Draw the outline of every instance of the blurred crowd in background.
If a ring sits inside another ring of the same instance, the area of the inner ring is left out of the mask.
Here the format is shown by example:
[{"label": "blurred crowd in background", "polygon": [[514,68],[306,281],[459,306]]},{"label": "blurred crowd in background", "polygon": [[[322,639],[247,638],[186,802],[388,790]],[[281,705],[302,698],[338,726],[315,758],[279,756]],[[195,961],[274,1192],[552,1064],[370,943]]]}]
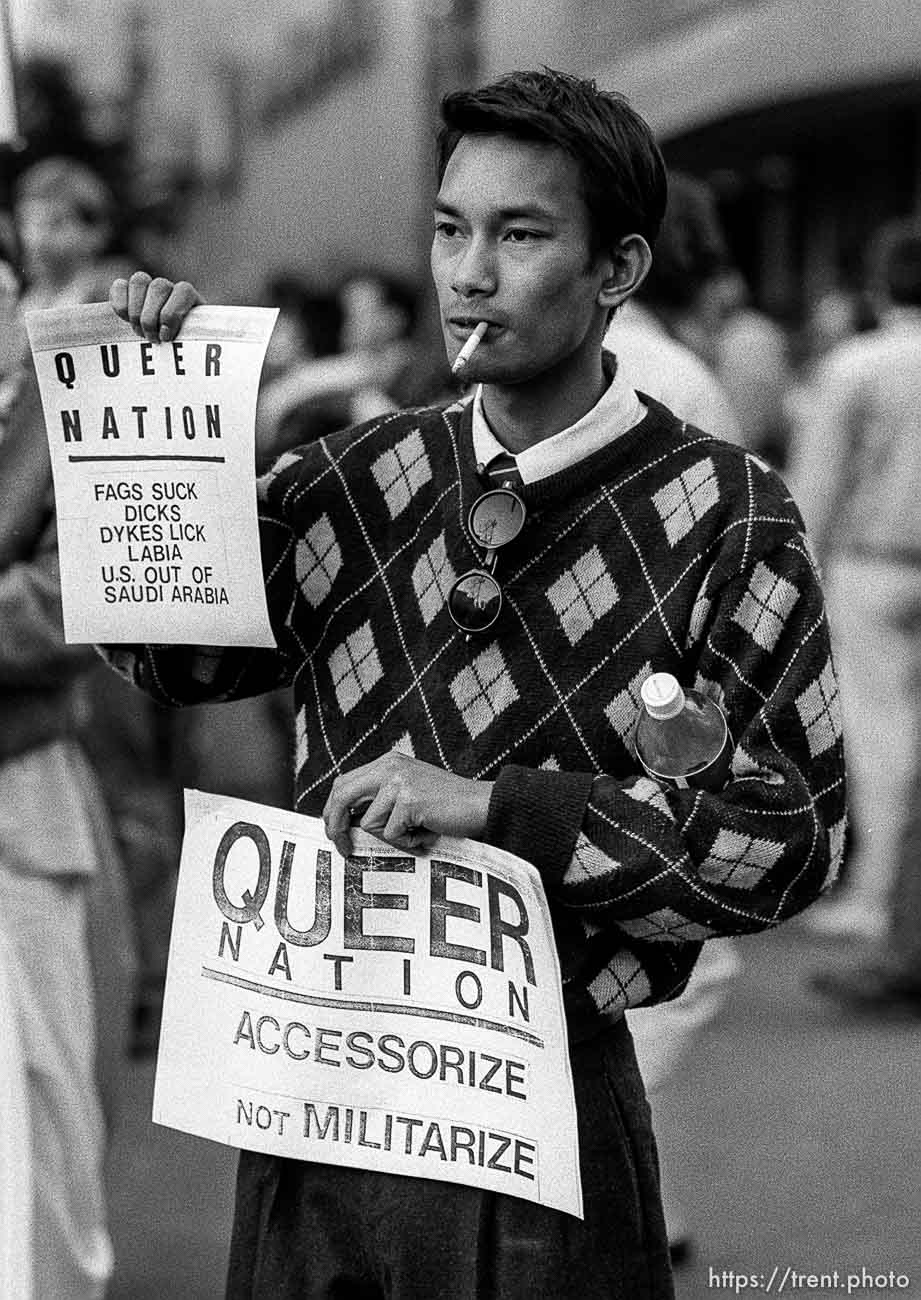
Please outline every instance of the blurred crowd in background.
[{"label": "blurred crowd in background", "polygon": [[[864,1015],[921,1012],[921,895],[916,808],[921,736],[918,672],[921,656],[921,227],[899,212],[866,243],[860,275],[826,287],[791,320],[761,309],[726,240],[714,194],[703,181],[677,173],[666,227],[647,289],[613,323],[607,344],[627,369],[661,356],[656,394],[691,422],[738,443],[783,475],[802,511],[825,580],[842,686],[852,793],[852,820],[844,879],[802,922],[824,935],[840,933],[842,962],[815,971],[814,992]],[[11,823],[14,807],[36,829],[61,813],[47,798],[49,780],[72,782],[87,813],[81,872],[86,874],[87,997],[95,996],[96,1056],[103,1115],[85,1142],[98,1144],[117,1110],[119,1070],[156,1049],[181,831],[181,792],[185,785],[287,807],[292,779],[292,719],[288,694],[171,713],[131,690],[83,648],[74,647],[58,662],[36,665],[36,685],[53,676],[66,696],[66,719],[52,735],[68,744],[60,774],[36,773],[36,785],[0,791],[0,822]],[[157,226],[133,198],[123,158],[83,130],[84,108],[64,66],[39,60],[22,69],[22,148],[4,152],[0,222],[0,462],[4,511],[39,468],[14,459],[22,428],[39,444],[40,416],[30,396],[23,310],[102,300],[113,277],[136,268],[195,279],[196,268],[173,265],[168,223]],[[265,362],[257,425],[257,469],[263,469],[285,449],[389,410],[453,399],[460,390],[446,366],[427,284],[376,263],[372,247],[352,266],[295,263],[263,267],[260,293],[223,286],[228,301],[256,301],[280,310]],[[0,522],[0,638],[21,638],[15,657],[0,649],[0,709],[28,689],[28,610],[9,576],[32,558],[19,553]],[[87,1242],[84,1251],[101,1289],[109,1266],[103,1244]],[[38,838],[66,876],[79,852],[72,842],[53,846]],[[79,1294],[51,1275],[35,1295]]]}]

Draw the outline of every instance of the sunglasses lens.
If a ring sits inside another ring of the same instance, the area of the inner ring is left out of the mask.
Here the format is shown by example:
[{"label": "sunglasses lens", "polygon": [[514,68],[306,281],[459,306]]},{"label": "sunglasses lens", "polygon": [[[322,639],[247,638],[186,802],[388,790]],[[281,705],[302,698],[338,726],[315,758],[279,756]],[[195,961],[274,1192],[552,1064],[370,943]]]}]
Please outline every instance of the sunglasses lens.
[{"label": "sunglasses lens", "polygon": [[477,544],[487,549],[493,549],[509,543],[520,533],[525,521],[525,506],[520,497],[513,491],[506,489],[495,489],[484,494],[471,507],[469,518],[470,531]]},{"label": "sunglasses lens", "polygon": [[473,571],[458,578],[450,592],[448,602],[450,613],[458,627],[467,632],[477,632],[484,631],[493,624],[498,616],[502,600],[501,590],[495,579],[486,572]]}]

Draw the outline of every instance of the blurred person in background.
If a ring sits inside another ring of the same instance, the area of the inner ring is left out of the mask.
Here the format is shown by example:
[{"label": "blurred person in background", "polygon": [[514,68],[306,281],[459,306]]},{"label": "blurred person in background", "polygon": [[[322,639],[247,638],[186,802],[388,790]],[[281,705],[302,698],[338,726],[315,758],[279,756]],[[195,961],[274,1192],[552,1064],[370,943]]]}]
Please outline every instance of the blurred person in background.
[{"label": "blurred person in background", "polygon": [[[112,1271],[112,1251],[107,1229],[103,1175],[105,1121],[99,1082],[99,1057],[107,1049],[98,1041],[93,966],[102,949],[91,950],[91,896],[110,880],[117,860],[99,787],[84,756],[75,719],[74,688],[81,675],[96,667],[91,646],[65,646],[61,621],[58,561],[50,463],[35,375],[17,350],[20,364],[5,377],[0,426],[0,810],[0,968],[3,1033],[0,1042],[0,1160],[17,1159],[0,1172],[0,1294],[21,1300],[100,1300]],[[115,925],[104,940],[111,963],[129,972],[131,956],[123,933]]]},{"label": "blurred person in background", "polygon": [[789,456],[795,458],[801,427],[805,426],[804,436],[808,437],[816,398],[814,387],[824,359],[833,348],[859,333],[876,327],[875,310],[865,294],[852,292],[840,286],[834,286],[819,293],[808,305],[802,328],[794,333],[791,346],[793,378],[784,403],[784,416],[789,438]]},{"label": "blurred person in background", "polygon": [[744,436],[727,393],[711,367],[684,339],[700,340],[701,315],[709,286],[728,264],[728,250],[712,193],[706,184],[682,173],[670,173],[668,205],[651,270],[638,293],[615,312],[604,341],[615,355],[630,385],[656,397],[688,423],[732,442],[743,443]]},{"label": "blurred person in background", "polygon": [[[16,979],[18,963],[0,920],[0,1295],[11,1300],[32,1300],[31,1258],[33,1177],[26,1060],[20,1042],[20,1029]],[[2,462],[2,442],[21,380],[16,371],[19,353],[18,326],[19,282],[11,260],[15,241],[12,219],[0,211],[0,466]],[[2,870],[2,850],[0,846],[0,874]]]},{"label": "blurred person in background", "polygon": [[294,444],[286,442],[285,424],[294,410],[307,412],[317,408],[341,411],[341,427],[398,409],[396,393],[406,370],[412,365],[414,354],[412,335],[417,318],[418,294],[414,287],[382,270],[361,269],[350,272],[342,280],[335,295],[341,321],[339,348],[337,356],[308,358],[290,367],[261,388],[257,415],[257,445],[277,453]]},{"label": "blurred person in background", "polygon": [[[728,398],[714,373],[699,356],[675,337],[674,325],[693,309],[715,275],[728,265],[728,250],[714,199],[708,185],[681,173],[670,172],[667,209],[656,243],[652,266],[637,294],[616,310],[605,337],[605,345],[615,353],[618,369],[631,387],[666,404],[680,418],[696,428],[738,442],[743,441]],[[651,1103],[662,1173],[662,1195],[672,1263],[686,1263],[693,1247],[688,1215],[674,1189],[673,1172],[681,1158],[684,1128],[680,1107],[671,1100],[666,1086],[702,1028],[718,1013],[740,964],[732,939],[705,943],[686,990],[676,1000],[627,1012],[638,1061]]]},{"label": "blurred person in background", "polygon": [[712,336],[712,364],[730,398],[744,434],[746,446],[778,469],[783,469],[787,456],[788,432],[784,405],[793,382],[789,353],[789,343],[785,330],[767,314],[754,307],[748,285],[738,268],[726,267],[713,288],[714,310],[718,325]]},{"label": "blurred person in background", "polygon": [[[80,680],[78,720],[84,744],[102,784],[121,856],[109,856],[93,883],[88,914],[98,1010],[100,1083],[110,1119],[118,1102],[123,1064],[133,1036],[136,1048],[149,1039],[162,995],[179,836],[175,785],[162,769],[163,729],[177,724],[172,713],[163,720],[148,700],[140,705],[129,691],[115,691],[103,665],[99,662]],[[25,280],[20,312],[105,301],[111,277],[124,272],[122,207],[105,175],[90,163],[73,157],[51,156],[32,163],[21,172],[14,186],[15,217]],[[125,955],[136,951],[139,968]],[[21,329],[22,347],[27,348],[25,329]]]},{"label": "blurred person in background", "polygon": [[[774,925],[813,900],[837,871],[844,781],[834,679],[816,574],[783,483],[723,439],[692,432],[651,396],[642,402],[601,347],[611,312],[640,288],[666,203],[665,168],[649,128],[622,97],[546,68],[444,98],[431,261],[447,353],[453,362],[479,322],[486,330],[466,372],[476,387],[467,402],[384,416],[283,456],[260,481],[267,596],[279,647],[272,652],[141,646],[107,647],[106,654],[137,686],[192,703],[296,683],[299,755],[296,808],[325,818],[326,832],[342,855],[351,852],[350,821],[407,852],[428,848],[437,834],[462,835],[518,854],[535,864],[546,885],[560,952],[579,1130],[585,1220],[476,1187],[241,1151],[228,1286],[229,1296],[430,1296],[523,1296],[661,1300],[673,1294],[649,1111],[624,1012],[680,994],[706,940]],[[641,775],[629,739],[640,685],[654,665],[704,680],[725,708],[736,744],[731,781],[718,793],[671,788]],[[467,511],[490,488],[511,482],[532,519],[503,549],[504,604],[463,568],[482,559]],[[172,339],[199,298],[191,286],[137,274],[112,286],[112,307],[144,337]],[[309,670],[345,641],[375,667],[354,692],[314,692]],[[327,520],[344,559],[332,576],[304,540],[318,517]]]},{"label": "blurred person in background", "polygon": [[22,311],[104,300],[110,280],[126,265],[123,255],[116,253],[119,219],[115,197],[105,178],[90,165],[75,158],[49,156],[31,165],[19,177],[15,186],[15,211],[26,285],[21,304]]},{"label": "blurred person in background", "polygon": [[[880,1006],[904,996],[917,1003],[921,982],[917,942],[921,921],[918,905],[919,844],[913,808],[921,743],[921,527],[921,220],[901,220],[885,225],[869,249],[870,281],[878,303],[879,328],[843,341],[828,353],[816,377],[810,421],[801,424],[788,479],[826,576],[826,592],[845,712],[856,838],[842,885],[809,918],[817,928],[872,940],[871,956],[851,974],[819,976],[818,987],[844,1001]],[[898,973],[906,958],[911,969]]]},{"label": "blurred person in background", "polygon": [[415,287],[391,274],[375,270],[351,272],[339,286],[338,297],[342,312],[341,351],[346,355],[364,355],[377,357],[381,366],[369,375],[367,383],[355,389],[350,396],[350,425],[397,409],[392,390],[404,368],[410,363],[412,355],[410,341],[417,318],[419,294]]},{"label": "blurred person in background", "polygon": [[[262,393],[281,386],[288,377],[309,373],[312,363],[336,356],[341,351],[342,311],[335,293],[317,291],[296,273],[279,273],[267,279],[259,302],[279,311],[267,348],[262,373]],[[349,423],[346,395],[335,389],[326,389],[320,385],[299,400],[295,391],[288,404],[280,406],[274,419],[269,418],[264,403],[257,429],[257,468],[260,472],[285,449],[312,441]]]}]

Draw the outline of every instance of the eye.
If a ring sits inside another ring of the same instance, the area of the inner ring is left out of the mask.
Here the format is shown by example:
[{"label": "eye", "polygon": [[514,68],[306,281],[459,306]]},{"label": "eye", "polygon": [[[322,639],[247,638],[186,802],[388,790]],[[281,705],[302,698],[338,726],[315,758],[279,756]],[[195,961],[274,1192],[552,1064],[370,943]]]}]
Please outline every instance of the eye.
[{"label": "eye", "polygon": [[446,239],[452,238],[460,233],[457,224],[449,220],[436,218],[434,230],[436,235]]},{"label": "eye", "polygon": [[528,228],[520,227],[511,227],[505,233],[505,239],[509,242],[520,244],[528,243],[538,241],[546,237],[544,232]]}]

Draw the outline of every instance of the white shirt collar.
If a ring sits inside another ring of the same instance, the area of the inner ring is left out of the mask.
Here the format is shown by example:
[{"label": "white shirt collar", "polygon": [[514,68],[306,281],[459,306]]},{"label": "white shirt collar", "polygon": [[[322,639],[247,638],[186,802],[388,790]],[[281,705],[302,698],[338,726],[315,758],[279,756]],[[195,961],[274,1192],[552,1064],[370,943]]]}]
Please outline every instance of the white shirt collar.
[{"label": "white shirt collar", "polygon": [[[637,395],[618,371],[595,406],[574,424],[517,453],[515,459],[523,483],[532,483],[555,474],[587,457],[640,422],[646,413]],[[477,464],[487,466],[498,455],[506,451],[489,426],[483,407],[482,385],[478,385],[473,402],[472,419],[473,450]]]}]

